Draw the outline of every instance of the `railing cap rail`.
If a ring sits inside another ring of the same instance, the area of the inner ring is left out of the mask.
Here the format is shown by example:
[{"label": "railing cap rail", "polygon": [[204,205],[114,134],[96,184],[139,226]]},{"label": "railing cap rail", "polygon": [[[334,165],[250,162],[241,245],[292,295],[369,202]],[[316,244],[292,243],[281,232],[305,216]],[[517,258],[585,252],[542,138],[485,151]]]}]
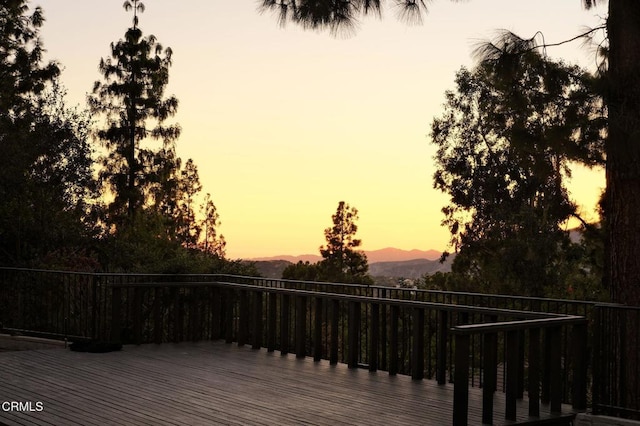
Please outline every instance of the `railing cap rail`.
[{"label": "railing cap rail", "polygon": [[461,325],[454,327],[450,329],[452,333],[464,335],[469,334],[477,334],[524,330],[534,328],[545,328],[556,327],[566,325],[586,325],[588,321],[584,316],[568,316],[548,318],[530,319],[514,321],[509,321],[489,323]]},{"label": "railing cap rail", "polygon": [[211,282],[154,282],[120,283],[110,283],[109,286],[116,288],[124,288],[143,287],[152,288],[157,287],[208,286],[215,285],[223,287],[258,291],[265,293],[273,293],[313,297],[328,299],[381,304],[410,307],[453,312],[465,312],[486,315],[500,315],[521,318],[547,318],[566,317],[564,314],[537,312],[499,308],[481,307],[476,306],[398,299],[394,299],[337,293],[318,292],[309,290],[290,289],[275,287],[266,287],[248,284],[221,281]]},{"label": "railing cap rail", "polygon": [[396,291],[424,293],[430,294],[451,295],[466,297],[487,297],[499,299],[506,299],[536,301],[543,303],[561,303],[593,306],[601,303],[594,301],[549,298],[498,294],[425,289],[412,289],[362,284],[295,280],[238,275],[218,273],[210,274],[177,274],[143,273],[107,272],[85,272],[54,270],[38,269],[14,267],[0,267],[0,270],[7,270],[26,271],[46,273],[67,274],[101,277],[207,277],[215,278],[218,277],[231,277],[237,279],[241,279],[279,282],[297,284],[309,284],[331,286],[337,286],[357,288],[370,288],[389,291]]}]

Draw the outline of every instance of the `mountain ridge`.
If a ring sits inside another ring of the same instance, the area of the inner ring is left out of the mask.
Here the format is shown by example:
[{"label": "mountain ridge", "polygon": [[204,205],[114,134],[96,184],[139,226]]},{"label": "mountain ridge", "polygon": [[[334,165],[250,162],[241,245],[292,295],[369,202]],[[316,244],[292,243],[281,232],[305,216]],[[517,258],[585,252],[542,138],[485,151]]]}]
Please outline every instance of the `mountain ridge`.
[{"label": "mountain ridge", "polygon": [[[398,262],[422,259],[433,260],[438,260],[443,252],[432,249],[428,250],[417,250],[419,249],[406,250],[390,247],[376,250],[364,250],[369,263],[384,262]],[[301,255],[281,255],[265,257],[258,257],[245,260],[250,261],[275,261],[282,260],[297,264],[298,261],[314,263],[323,259],[320,255],[307,254]]]}]

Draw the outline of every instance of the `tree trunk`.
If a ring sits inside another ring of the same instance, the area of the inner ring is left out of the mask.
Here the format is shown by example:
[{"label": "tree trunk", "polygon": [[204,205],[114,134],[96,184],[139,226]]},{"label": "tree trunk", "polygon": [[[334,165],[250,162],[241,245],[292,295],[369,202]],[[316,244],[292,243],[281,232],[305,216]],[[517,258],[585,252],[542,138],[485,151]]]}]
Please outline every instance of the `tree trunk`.
[{"label": "tree trunk", "polygon": [[609,118],[609,133],[606,146],[607,158],[606,176],[607,182],[607,206],[605,212],[608,229],[607,244],[606,281],[610,288],[613,301],[638,306],[640,305],[640,2],[636,0],[609,0],[608,34],[610,43],[608,108]]},{"label": "tree trunk", "polygon": [[[640,0],[609,0],[608,34],[610,46],[609,59],[609,90],[608,94],[609,132],[606,148],[607,156],[606,178],[607,182],[606,222],[608,227],[606,246],[605,279],[608,283],[613,301],[629,305],[640,306]],[[627,360],[621,364],[620,376],[620,406],[637,409],[639,382],[636,366],[639,349],[637,329],[639,325],[637,316],[628,315],[630,320],[621,331],[624,343],[622,358]]]}]

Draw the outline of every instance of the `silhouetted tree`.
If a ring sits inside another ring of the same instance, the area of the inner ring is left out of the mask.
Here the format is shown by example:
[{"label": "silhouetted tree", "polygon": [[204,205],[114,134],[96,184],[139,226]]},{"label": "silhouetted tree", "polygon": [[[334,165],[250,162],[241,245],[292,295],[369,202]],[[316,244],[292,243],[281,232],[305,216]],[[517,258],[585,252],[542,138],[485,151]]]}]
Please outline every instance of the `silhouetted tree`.
[{"label": "silhouetted tree", "polygon": [[[111,45],[111,57],[100,61],[99,68],[104,80],[96,82],[88,101],[93,113],[98,114],[105,120],[105,128],[98,130],[97,135],[109,153],[103,158],[103,169],[99,172],[114,198],[109,208],[108,224],[116,229],[124,224],[133,225],[137,211],[145,205],[145,193],[149,193],[151,186],[157,183],[158,174],[153,173],[155,166],[169,164],[175,156],[174,144],[180,133],[180,127],[174,124],[168,125],[164,122],[177,112],[178,101],[174,96],[164,98],[164,91],[168,81],[172,52],[170,48],[163,49],[154,36],[143,37],[138,25],[138,12],[144,11],[144,6],[138,0],[124,2],[125,9],[134,11],[133,26],[127,30],[123,39]],[[141,147],[140,142],[148,138],[162,141],[162,149],[156,151]]]},{"label": "silhouetted tree", "polygon": [[299,261],[295,264],[288,265],[283,271],[282,276],[283,279],[299,280],[308,281],[319,281],[322,279],[319,267],[317,262],[313,264],[308,261],[304,262],[303,261]]},{"label": "silhouetted tree", "polygon": [[452,245],[461,250],[453,264],[453,270],[471,278],[485,291],[543,296],[546,288],[563,287],[559,264],[567,259],[562,255],[571,243],[562,226],[570,217],[577,216],[576,207],[569,199],[564,180],[570,174],[569,161],[578,161],[590,165],[601,164],[606,121],[602,116],[602,102],[591,90],[591,77],[578,68],[547,60],[531,50],[527,55],[519,55],[508,77],[496,70],[494,63],[484,63],[472,73],[463,68],[456,76],[456,92],[447,92],[444,115],[432,123],[432,139],[439,149],[434,157],[437,167],[433,186],[451,196],[451,203],[443,209],[446,217],[443,222],[452,232]]},{"label": "silhouetted tree", "polygon": [[209,193],[207,193],[204,202],[201,206],[201,211],[204,217],[203,221],[200,228],[204,233],[203,239],[200,243],[200,247],[202,251],[213,255],[221,259],[224,259],[226,255],[226,242],[223,235],[218,235],[218,229],[221,223],[219,219],[219,215]]},{"label": "silhouetted tree", "polygon": [[84,113],[68,108],[64,101],[65,90],[58,84],[59,68],[55,62],[42,63],[43,46],[39,38],[39,30],[45,20],[42,11],[38,6],[31,14],[25,0],[13,0],[0,3],[0,149],[0,248],[0,263],[11,265],[35,265],[45,256],[54,252],[79,250],[89,232],[83,221],[89,213],[89,199],[94,196],[91,169],[91,150],[87,140],[89,117]]},{"label": "silhouetted tree", "polygon": [[365,253],[356,249],[361,245],[361,240],[355,238],[357,227],[358,211],[343,201],[340,201],[335,214],[332,216],[333,226],[324,230],[326,245],[319,248],[323,259],[318,265],[320,276],[326,281],[372,283],[372,279],[368,274],[368,263]]}]

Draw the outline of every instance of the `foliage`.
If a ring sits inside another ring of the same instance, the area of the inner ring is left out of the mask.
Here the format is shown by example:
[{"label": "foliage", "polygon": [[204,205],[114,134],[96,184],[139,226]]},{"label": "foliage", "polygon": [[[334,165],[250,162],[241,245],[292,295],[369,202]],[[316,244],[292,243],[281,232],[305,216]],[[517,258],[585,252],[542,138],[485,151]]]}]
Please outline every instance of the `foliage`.
[{"label": "foliage", "polygon": [[507,73],[491,62],[482,63],[473,73],[463,68],[456,76],[456,92],[447,92],[444,115],[432,123],[432,141],[439,148],[435,157],[437,168],[434,177],[434,187],[450,195],[451,203],[443,209],[445,216],[443,223],[450,229],[454,248],[460,251],[453,264],[453,271],[464,275],[475,284],[477,290],[543,296],[545,288],[558,286],[563,278],[557,271],[564,260],[561,254],[569,249],[570,243],[567,232],[560,227],[571,217],[577,216],[576,207],[569,199],[564,180],[570,174],[569,161],[579,161],[591,165],[603,163],[603,138],[605,121],[601,113],[601,100],[591,92],[590,77],[579,69],[545,59],[532,50],[527,55],[518,55]]},{"label": "foliage", "polygon": [[203,252],[211,254],[220,258],[224,258],[226,254],[225,248],[226,246],[226,242],[223,235],[218,235],[217,230],[220,225],[219,215],[209,193],[207,193],[204,202],[201,206],[201,211],[204,217],[202,224],[200,228],[204,233],[203,240],[199,242],[199,247]]},{"label": "foliage", "polygon": [[319,264],[317,263],[312,264],[308,261],[304,262],[299,260],[296,264],[292,264],[288,266],[283,270],[282,274],[282,278],[286,279],[308,281],[320,281],[321,279]]},{"label": "foliage", "polygon": [[357,228],[358,210],[341,200],[335,213],[332,217],[333,226],[324,230],[326,245],[319,247],[323,260],[313,264],[301,261],[285,268],[282,274],[282,278],[286,279],[316,281],[350,283],[373,284],[373,279],[368,273],[368,263],[365,253],[356,249],[361,245],[361,240],[355,238]]},{"label": "foliage", "polygon": [[[208,193],[201,209],[204,218],[201,222],[196,216],[197,197],[202,189],[197,167],[190,158],[185,164],[176,154],[175,143],[180,134],[180,127],[176,124],[166,124],[167,120],[177,112],[178,100],[173,96],[165,98],[164,93],[168,81],[172,50],[161,46],[154,36],[143,37],[138,25],[138,14],[144,11],[143,4],[136,0],[124,2],[125,9],[134,11],[133,26],[126,31],[125,38],[111,45],[111,57],[101,60],[99,69],[104,79],[95,83],[92,95],[87,98],[92,111],[104,119],[105,127],[97,131],[96,135],[106,151],[99,174],[107,192],[113,199],[102,216],[105,227],[100,248],[103,265],[109,270],[145,272],[193,272],[213,269],[220,270],[225,262],[224,237],[216,235],[220,222],[216,208]],[[151,141],[161,141],[160,147],[154,148]]]},{"label": "foliage", "polygon": [[357,209],[340,200],[335,214],[332,216],[333,226],[325,229],[326,246],[320,246],[320,253],[324,259],[318,263],[320,274],[324,281],[331,281],[353,283],[372,283],[372,279],[368,274],[368,263],[365,253],[356,249],[361,245],[361,240],[354,238],[357,231],[356,222],[358,218],[358,213]]},{"label": "foliage", "polygon": [[[148,196],[160,182],[161,173],[172,173],[166,170],[168,166],[175,168],[175,141],[181,132],[177,124],[168,125],[164,122],[177,112],[178,100],[173,96],[165,98],[164,91],[168,82],[172,51],[161,46],[154,36],[143,37],[138,25],[137,13],[134,17],[134,25],[126,31],[124,38],[111,45],[111,57],[100,61],[99,69],[104,81],[97,81],[88,100],[92,112],[102,117],[106,127],[97,131],[97,136],[102,142],[108,153],[102,160],[103,167],[99,174],[114,198],[110,205],[107,220],[108,225],[117,229],[134,223],[134,216],[146,203]],[[158,150],[142,147],[141,142],[148,139],[162,141],[162,147]],[[134,1],[133,12],[144,10]],[[125,9],[133,8],[130,2],[125,2]]]},{"label": "foliage", "polygon": [[87,114],[67,107],[64,100],[65,92],[58,82],[59,66],[53,62],[43,64],[42,59],[43,47],[39,37],[39,29],[44,21],[42,10],[37,8],[29,15],[28,2],[15,0],[1,3],[0,8],[0,144],[3,154],[0,158],[0,236],[0,263],[14,265],[33,265],[45,256],[52,257],[54,253],[66,250],[72,252],[85,243],[91,231],[88,218],[95,195],[91,169],[91,150],[87,140],[89,118]]},{"label": "foliage", "polygon": [[[343,32],[352,32],[357,25],[359,16],[365,16],[371,14],[381,16],[385,0],[355,0],[351,1],[315,0],[262,0],[258,9],[262,12],[270,11],[275,14],[280,25],[284,25],[289,21],[305,28],[316,29],[328,29],[335,34]],[[393,3],[401,19],[411,24],[421,22],[423,13],[427,10],[425,0],[394,0]]]}]

